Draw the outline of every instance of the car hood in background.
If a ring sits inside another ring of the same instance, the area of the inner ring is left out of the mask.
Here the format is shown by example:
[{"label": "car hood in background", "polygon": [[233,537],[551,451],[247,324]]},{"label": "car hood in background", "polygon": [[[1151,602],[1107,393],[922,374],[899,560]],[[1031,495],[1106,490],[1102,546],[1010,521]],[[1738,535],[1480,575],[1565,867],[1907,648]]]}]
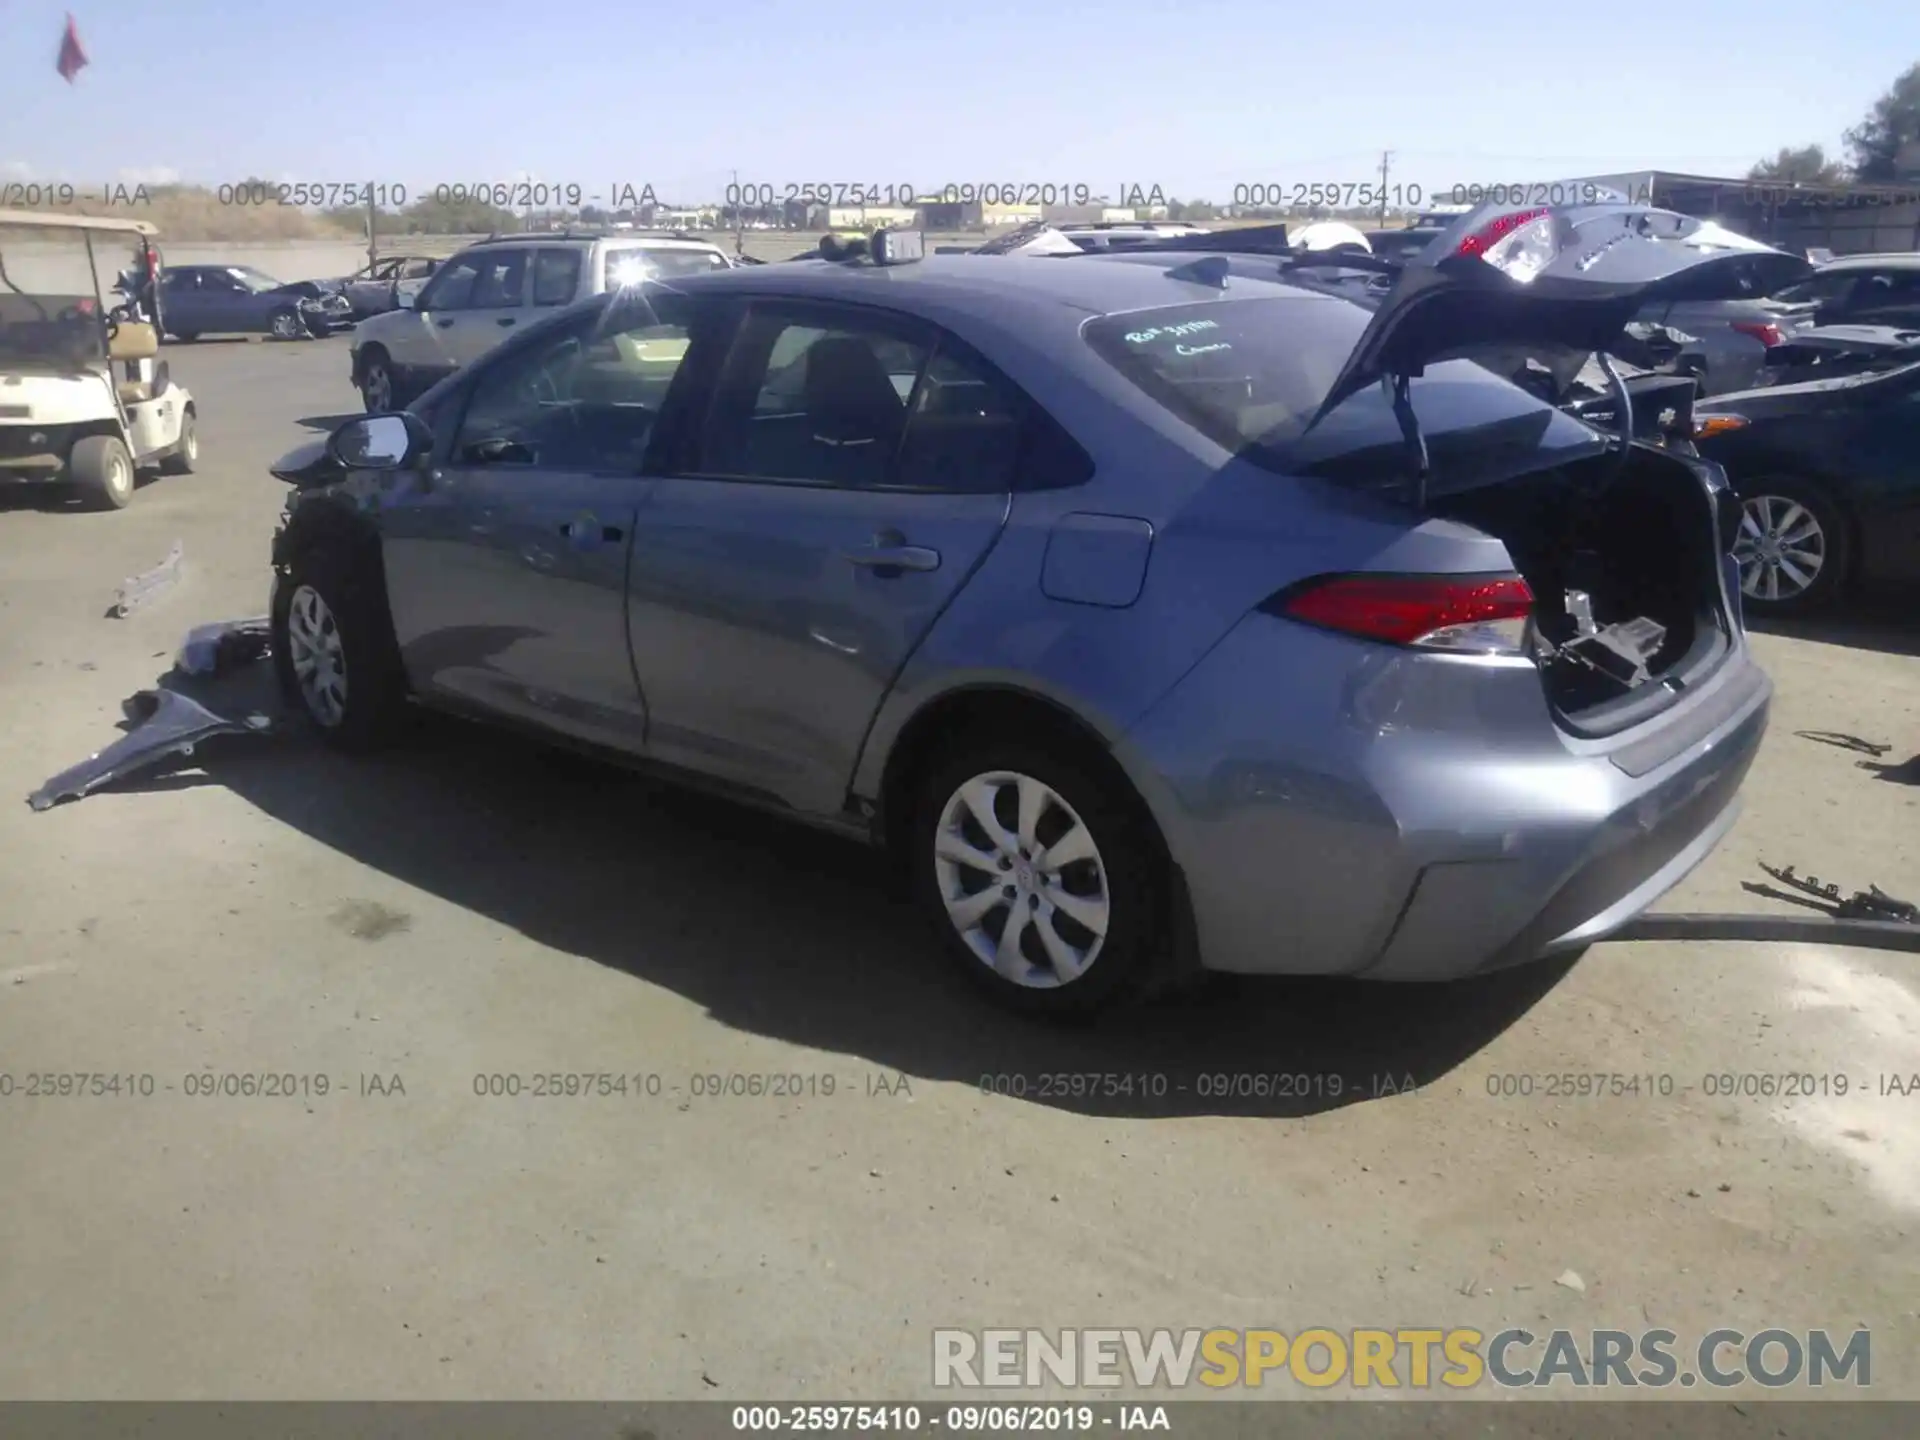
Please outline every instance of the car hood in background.
[{"label": "car hood in background", "polygon": [[[1651,302],[1761,297],[1812,272],[1807,260],[1735,234],[1712,222],[1664,210],[1621,203],[1542,211],[1510,206],[1483,206],[1446,229],[1430,248],[1409,260],[1387,293],[1320,409],[1321,418],[1358,391],[1388,376],[1413,375],[1429,364],[1492,347],[1542,346],[1557,352],[1609,352],[1641,308]],[[1551,217],[1557,249],[1532,280],[1522,283],[1473,253],[1464,253],[1461,245],[1504,217]]]}]

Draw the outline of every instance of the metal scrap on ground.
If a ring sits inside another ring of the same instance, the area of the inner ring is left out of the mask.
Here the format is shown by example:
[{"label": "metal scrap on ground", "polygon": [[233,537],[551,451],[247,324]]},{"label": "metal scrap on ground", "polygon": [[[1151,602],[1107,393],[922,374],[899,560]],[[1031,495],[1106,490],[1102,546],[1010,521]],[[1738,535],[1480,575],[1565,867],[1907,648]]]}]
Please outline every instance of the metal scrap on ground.
[{"label": "metal scrap on ground", "polygon": [[199,676],[218,674],[263,657],[268,651],[270,640],[270,621],[266,616],[251,619],[212,622],[194,627],[186,636],[176,659],[176,667],[185,674]]},{"label": "metal scrap on ground", "polygon": [[140,721],[133,730],[80,763],[54,776],[27,798],[34,811],[48,810],[63,799],[84,797],[100,787],[175,754],[189,755],[203,741],[221,734],[262,734],[272,727],[265,715],[250,715],[237,719],[221,716],[174,690],[145,690],[128,699],[125,708],[130,719]]},{"label": "metal scrap on ground", "polygon": [[111,614],[122,618],[145,606],[176,584],[180,577],[183,561],[183,542],[176,540],[165,559],[152,570],[127,578],[117,592]]}]

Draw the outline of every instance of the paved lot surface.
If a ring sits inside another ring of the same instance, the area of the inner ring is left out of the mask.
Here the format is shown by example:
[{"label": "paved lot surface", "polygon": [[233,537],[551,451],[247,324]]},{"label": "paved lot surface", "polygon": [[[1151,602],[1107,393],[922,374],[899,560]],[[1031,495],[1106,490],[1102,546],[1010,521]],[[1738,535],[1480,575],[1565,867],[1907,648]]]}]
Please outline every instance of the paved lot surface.
[{"label": "paved lot surface", "polygon": [[[1082,1033],[1042,1029],[992,1014],[943,972],[862,851],[451,724],[401,754],[351,764],[293,736],[219,741],[188,767],[34,815],[26,792],[115,736],[122,698],[161,675],[187,625],[263,609],[266,542],[284,493],[264,466],[305,435],[300,420],[354,409],[344,340],[309,345],[205,344],[169,352],[202,404],[203,473],[150,485],[125,513],[85,515],[15,494],[0,502],[0,804],[0,1123],[0,1398],[834,1398],[927,1395],[932,1326],[1552,1326],[1873,1330],[1875,1393],[1920,1397],[1920,1094],[1881,1095],[1882,1076],[1920,1076],[1920,960],[1856,950],[1720,945],[1602,945],[1581,962],[1439,991],[1235,983]],[[1836,730],[1892,744],[1891,766],[1920,750],[1920,658],[1871,625],[1839,642],[1768,634],[1756,640],[1780,687],[1775,721],[1734,836],[1666,909],[1767,908],[1739,888],[1762,858],[1910,896],[1920,891],[1920,786],[1793,732]],[[624,1100],[481,1097],[474,1077],[554,1072],[647,1075]],[[128,619],[103,618],[120,578],[156,563],[180,538],[188,567],[178,591]],[[34,1072],[154,1076],[151,1096],[25,1099]],[[1703,1076],[1844,1076],[1846,1096],[1712,1096]],[[268,1074],[326,1078],[326,1096],[194,1096],[201,1076]],[[1639,1097],[1546,1098],[1554,1072],[1647,1076]],[[1317,1076],[1293,1097],[1221,1098],[1211,1075]],[[1134,1075],[1132,1097],[1042,1093],[1049,1073]],[[799,1076],[799,1098],[703,1096],[734,1074]],[[272,704],[255,673],[226,683],[230,697]],[[1025,1097],[982,1095],[985,1075],[1014,1076]]]}]

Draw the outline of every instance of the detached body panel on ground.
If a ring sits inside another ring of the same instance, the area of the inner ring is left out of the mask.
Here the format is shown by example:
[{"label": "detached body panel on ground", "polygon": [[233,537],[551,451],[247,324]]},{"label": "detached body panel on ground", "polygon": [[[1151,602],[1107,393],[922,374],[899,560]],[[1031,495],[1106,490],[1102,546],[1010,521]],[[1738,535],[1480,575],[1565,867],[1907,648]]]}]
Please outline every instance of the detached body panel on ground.
[{"label": "detached body panel on ground", "polygon": [[[1435,463],[1420,500],[1408,496],[1397,411],[1362,383],[1321,425],[1315,412],[1356,364],[1399,364],[1394,319],[1275,279],[1208,283],[1115,258],[956,257],[903,266],[813,263],[710,274],[581,303],[517,336],[397,414],[356,421],[276,468],[296,488],[276,549],[276,646],[289,692],[343,746],[373,743],[409,695],[724,789],[773,811],[894,846],[953,958],[1005,1002],[1082,1009],[1190,959],[1217,970],[1439,980],[1581,946],[1624,924],[1701,860],[1726,830],[1766,723],[1770,686],[1748,652],[1716,527],[1723,483],[1714,468],[1640,444],[1626,449],[1465,360],[1436,365],[1409,387]],[[1617,685],[1582,658],[1586,636],[1631,619],[1665,635]]]}]

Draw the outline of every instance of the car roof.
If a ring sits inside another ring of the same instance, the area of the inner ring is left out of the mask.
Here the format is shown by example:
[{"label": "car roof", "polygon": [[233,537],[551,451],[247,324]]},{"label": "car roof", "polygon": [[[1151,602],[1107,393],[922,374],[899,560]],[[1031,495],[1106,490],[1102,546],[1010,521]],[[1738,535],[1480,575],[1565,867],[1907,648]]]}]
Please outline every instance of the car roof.
[{"label": "car roof", "polygon": [[1920,252],[1883,252],[1838,257],[1818,267],[1818,273],[1855,269],[1881,268],[1920,269]]},{"label": "car roof", "polygon": [[1306,302],[1342,303],[1322,293],[1272,277],[1235,276],[1225,289],[1173,277],[1168,271],[1199,256],[1168,256],[1165,264],[1118,263],[1123,257],[1092,254],[1073,256],[936,255],[908,264],[877,266],[865,261],[839,262],[808,260],[722,270],[671,279],[669,287],[690,294],[723,294],[860,303],[897,310],[950,326],[971,321],[1037,343],[1076,341],[1081,324],[1094,316],[1171,306],[1251,299],[1290,298]]},{"label": "car roof", "polygon": [[588,232],[537,232],[491,236],[473,243],[469,248],[508,246],[612,243],[662,249],[719,250],[719,246],[713,241],[641,231]]}]

